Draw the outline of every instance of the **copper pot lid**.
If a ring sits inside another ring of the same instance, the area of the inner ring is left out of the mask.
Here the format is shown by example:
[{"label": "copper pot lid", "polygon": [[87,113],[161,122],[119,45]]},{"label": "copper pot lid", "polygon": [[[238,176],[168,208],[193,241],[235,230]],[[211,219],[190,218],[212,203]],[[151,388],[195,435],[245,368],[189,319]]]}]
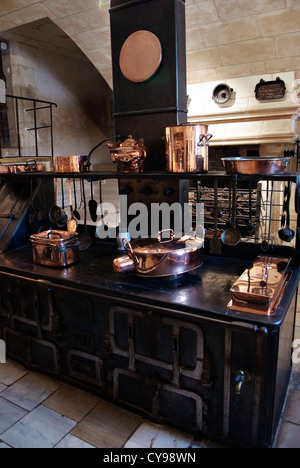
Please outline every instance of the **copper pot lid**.
[{"label": "copper pot lid", "polygon": [[162,47],[160,42],[156,35],[146,30],[139,30],[130,35],[123,44],[120,54],[119,62],[122,73],[128,80],[137,83],[144,82],[151,78],[157,72],[162,60]]},{"label": "copper pot lid", "polygon": [[[186,235],[180,238],[175,238],[174,231],[169,229],[165,229],[167,230],[160,231],[157,238],[142,238],[135,240],[130,243],[125,240],[124,245],[127,251],[132,249],[134,254],[165,254],[175,252],[184,252],[188,253],[191,249],[193,251],[202,248],[204,243],[205,234],[203,229],[201,234],[198,236],[190,236]],[[166,235],[168,233],[170,237],[166,239]]]}]

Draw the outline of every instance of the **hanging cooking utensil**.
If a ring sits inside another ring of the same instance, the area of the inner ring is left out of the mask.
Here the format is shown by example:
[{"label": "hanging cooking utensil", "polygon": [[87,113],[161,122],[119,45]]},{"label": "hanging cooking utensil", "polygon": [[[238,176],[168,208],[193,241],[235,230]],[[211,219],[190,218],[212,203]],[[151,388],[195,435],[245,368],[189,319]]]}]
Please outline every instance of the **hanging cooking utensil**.
[{"label": "hanging cooking utensil", "polygon": [[[271,238],[272,215],[273,205],[273,204],[274,182],[272,181],[271,193],[269,202],[269,181],[267,181],[267,191],[266,206],[266,210],[265,231],[265,237],[261,245],[261,248],[263,252],[267,252],[272,244],[273,247],[274,242]],[[269,225],[268,222],[268,205],[269,207]],[[268,230],[267,232],[267,228],[268,226]]]},{"label": "hanging cooking utensil", "polygon": [[230,179],[229,189],[229,193],[228,210],[228,218],[226,223],[226,227],[229,228],[233,227],[232,226],[232,179]]},{"label": "hanging cooking utensil", "polygon": [[210,241],[210,253],[215,255],[219,255],[222,253],[222,249],[221,240],[218,235],[218,182],[216,179],[214,182],[214,233],[213,237]]},{"label": "hanging cooking utensil", "polygon": [[68,232],[75,233],[77,232],[78,224],[78,223],[74,216],[72,202],[72,194],[71,181],[72,180],[68,179],[69,189],[69,198],[71,217],[67,223],[67,228]]},{"label": "hanging cooking utensil", "polygon": [[60,206],[59,208],[57,199],[58,189],[58,180],[56,177],[54,180],[54,206],[52,207],[51,208],[49,212],[49,219],[52,224],[57,224],[60,220],[62,216],[62,212]]},{"label": "hanging cooking utensil", "polygon": [[97,220],[97,202],[93,197],[93,181],[94,180],[90,179],[91,189],[91,198],[89,202],[89,210],[90,216],[93,222],[96,222]]},{"label": "hanging cooking utensil", "polygon": [[87,226],[87,207],[85,193],[84,182],[85,181],[81,180],[81,184],[82,194],[84,206],[84,230],[79,236],[79,243],[80,241],[79,250],[82,251],[87,250],[91,245],[92,244],[92,240],[91,236],[88,231]]},{"label": "hanging cooking utensil", "polygon": [[288,182],[287,191],[287,195],[285,204],[286,216],[286,226],[280,230],[279,229],[278,235],[281,240],[285,242],[289,243],[294,239],[295,233],[290,227],[290,209],[291,189],[291,182]]},{"label": "hanging cooking utensil", "polygon": [[265,210],[265,224],[264,228],[265,230],[264,235],[264,239],[261,244],[261,247],[262,251],[266,252],[268,250],[267,233],[267,224],[268,216],[268,212],[269,188],[269,181],[267,181],[266,191]]},{"label": "hanging cooking utensil", "polygon": [[239,230],[237,229],[236,224],[236,220],[237,198],[237,179],[235,175],[234,180],[233,186],[232,203],[232,227],[225,230],[222,235],[221,239],[224,244],[228,246],[234,246],[238,245],[241,240],[241,234]]},{"label": "hanging cooking utensil", "polygon": [[75,206],[74,210],[73,214],[74,212],[74,216],[79,222],[81,218],[80,214],[77,209],[77,201],[76,184],[75,179],[73,179],[73,186],[74,196]]},{"label": "hanging cooking utensil", "polygon": [[61,189],[62,201],[61,218],[57,223],[57,225],[59,228],[63,228],[67,225],[68,217],[65,211],[64,196],[64,181],[65,180],[61,179]]}]

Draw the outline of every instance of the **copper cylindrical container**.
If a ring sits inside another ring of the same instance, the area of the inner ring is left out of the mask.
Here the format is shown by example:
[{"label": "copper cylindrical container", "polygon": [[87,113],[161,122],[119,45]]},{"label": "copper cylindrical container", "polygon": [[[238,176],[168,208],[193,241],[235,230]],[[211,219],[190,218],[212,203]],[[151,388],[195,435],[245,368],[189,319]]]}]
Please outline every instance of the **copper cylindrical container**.
[{"label": "copper cylindrical container", "polygon": [[167,165],[167,172],[184,173],[191,172],[206,173],[208,170],[208,165],[209,161],[208,156],[208,143],[212,136],[211,134],[208,134],[208,125],[202,124],[184,124],[179,126],[167,127],[165,130]]},{"label": "copper cylindrical container", "polygon": [[88,161],[88,156],[79,156],[54,156],[53,159],[54,171],[58,173],[78,173],[85,172],[89,171],[89,167],[85,165]]}]

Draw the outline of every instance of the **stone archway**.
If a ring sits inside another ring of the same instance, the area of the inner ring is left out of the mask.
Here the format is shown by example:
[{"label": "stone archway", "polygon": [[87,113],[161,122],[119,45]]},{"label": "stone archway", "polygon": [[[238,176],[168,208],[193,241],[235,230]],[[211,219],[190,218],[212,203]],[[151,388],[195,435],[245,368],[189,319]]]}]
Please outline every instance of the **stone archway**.
[{"label": "stone archway", "polygon": [[110,1],[86,0],[83,2],[79,0],[48,0],[41,2],[37,2],[33,0],[2,0],[0,7],[0,38],[2,33],[18,26],[24,25],[44,18],[48,18],[67,34],[89,59],[101,74],[110,87],[112,87],[112,73],[110,47],[110,36],[109,9]]}]

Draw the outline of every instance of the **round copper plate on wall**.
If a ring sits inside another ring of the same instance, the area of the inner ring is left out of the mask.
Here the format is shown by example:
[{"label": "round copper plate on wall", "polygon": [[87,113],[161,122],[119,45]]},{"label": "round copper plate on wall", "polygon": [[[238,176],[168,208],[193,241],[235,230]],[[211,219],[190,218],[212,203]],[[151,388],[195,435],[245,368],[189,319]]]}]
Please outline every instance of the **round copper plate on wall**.
[{"label": "round copper plate on wall", "polygon": [[154,34],[149,31],[143,30],[139,30],[129,36],[124,43],[121,50],[119,62],[122,73],[130,81],[138,83],[143,82],[151,78],[157,72],[162,60],[162,49],[160,41]]}]

